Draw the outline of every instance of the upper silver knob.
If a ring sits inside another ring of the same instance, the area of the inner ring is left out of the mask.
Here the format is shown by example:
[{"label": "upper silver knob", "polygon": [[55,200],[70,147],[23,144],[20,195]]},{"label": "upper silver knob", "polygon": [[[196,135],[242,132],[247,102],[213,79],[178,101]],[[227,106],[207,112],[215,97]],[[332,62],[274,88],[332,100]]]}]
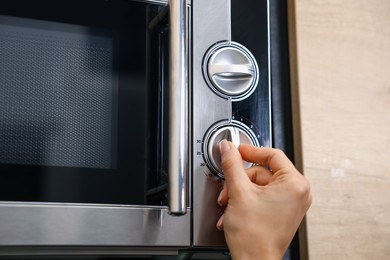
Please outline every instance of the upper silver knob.
[{"label": "upper silver knob", "polygon": [[250,95],[256,88],[258,81],[258,67],[256,61],[251,53],[243,46],[237,43],[232,42],[228,43],[221,43],[214,46],[208,52],[204,60],[203,72],[211,88],[223,97],[231,97],[234,101],[243,99]]}]

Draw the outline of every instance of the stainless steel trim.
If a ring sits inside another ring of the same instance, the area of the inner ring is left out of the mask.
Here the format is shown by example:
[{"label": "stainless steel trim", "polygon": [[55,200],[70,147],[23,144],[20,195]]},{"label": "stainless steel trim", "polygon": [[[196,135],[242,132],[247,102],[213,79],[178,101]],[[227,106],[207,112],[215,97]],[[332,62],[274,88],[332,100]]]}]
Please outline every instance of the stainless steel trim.
[{"label": "stainless steel trim", "polygon": [[[52,246],[4,246],[6,247],[1,246],[0,259],[4,256],[11,256],[11,259],[20,259],[14,256],[27,256],[28,258],[37,259],[36,256],[56,256],[54,257],[62,256],[58,259],[68,259],[67,256],[106,256],[152,256],[156,255],[161,256],[170,256],[179,254],[178,249],[180,248],[170,247],[128,247],[102,246],[96,247]],[[73,259],[80,259],[78,258],[70,258]]]},{"label": "stainless steel trim", "polygon": [[0,202],[0,256],[4,247],[54,246],[81,247],[108,247],[112,246],[135,247],[161,246],[178,247],[190,247],[191,213],[179,218],[171,215],[166,207],[130,206],[104,205],[74,204],[36,203]]},{"label": "stainless steel trim", "polygon": [[228,30],[228,34],[227,41],[230,43],[232,39],[232,30],[231,28],[232,26],[231,22],[232,24],[231,17],[232,19],[231,14],[231,1],[229,0],[227,2],[227,20]]},{"label": "stainless steel trim", "polygon": [[230,98],[223,98],[217,95],[208,85],[203,75],[203,66],[206,53],[217,44],[223,42],[225,44],[229,37],[230,25],[229,18],[230,20],[229,0],[194,0],[192,6],[192,33],[193,37],[192,50],[192,71],[193,75],[191,92],[194,109],[191,114],[193,123],[192,130],[193,141],[191,149],[192,153],[192,202],[191,206],[193,218],[193,245],[196,247],[205,247],[226,248],[224,234],[214,227],[224,210],[217,203],[217,198],[221,189],[222,185],[219,181],[214,179],[206,165],[203,154],[203,146],[205,139],[205,135],[212,126],[217,122],[230,122],[232,109]]},{"label": "stainless steel trim", "polygon": [[186,213],[187,201],[187,185],[188,163],[189,156],[188,147],[188,76],[187,67],[188,69],[187,23],[187,5],[186,0],[169,0],[170,22],[169,79],[169,99],[169,112],[170,116],[169,121],[169,185],[168,196],[169,210],[171,214],[180,215]]},{"label": "stainless steel trim", "polygon": [[131,1],[138,2],[142,2],[148,4],[155,4],[164,5],[168,5],[168,0],[129,0]]}]

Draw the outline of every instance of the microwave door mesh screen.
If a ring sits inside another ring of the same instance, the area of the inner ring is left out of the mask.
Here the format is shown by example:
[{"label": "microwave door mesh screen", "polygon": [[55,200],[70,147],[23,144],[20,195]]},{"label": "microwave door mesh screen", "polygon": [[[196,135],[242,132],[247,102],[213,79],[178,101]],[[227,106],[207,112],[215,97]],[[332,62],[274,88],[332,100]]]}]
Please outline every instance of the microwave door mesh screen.
[{"label": "microwave door mesh screen", "polygon": [[116,143],[112,140],[115,101],[113,95],[117,83],[113,66],[113,40],[106,35],[88,34],[87,27],[64,25],[58,23],[38,21],[0,16],[0,140],[0,164],[6,164],[101,168],[115,168],[111,153]]}]

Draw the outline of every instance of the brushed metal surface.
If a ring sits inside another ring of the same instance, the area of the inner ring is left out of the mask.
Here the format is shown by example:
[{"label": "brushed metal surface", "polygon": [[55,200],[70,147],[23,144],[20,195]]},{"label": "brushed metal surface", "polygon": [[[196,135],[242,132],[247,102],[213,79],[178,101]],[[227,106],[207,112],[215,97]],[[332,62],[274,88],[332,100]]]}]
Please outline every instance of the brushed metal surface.
[{"label": "brushed metal surface", "polygon": [[231,115],[231,107],[228,99],[222,98],[215,94],[208,86],[203,77],[202,70],[203,59],[208,49],[219,42],[225,41],[230,41],[230,0],[198,0],[193,2],[193,78],[193,89],[192,94],[194,110],[193,111],[193,141],[192,148],[193,160],[192,169],[193,173],[192,182],[193,191],[192,198],[193,203],[192,207],[193,219],[193,242],[194,246],[203,246],[226,247],[223,232],[218,231],[215,226],[219,217],[222,213],[222,209],[218,205],[216,201],[218,195],[221,188],[221,183],[208,176],[209,172],[205,164],[202,154],[202,143],[207,130],[218,121],[224,121],[228,122]]},{"label": "brushed metal surface", "polygon": [[2,246],[163,246],[186,247],[190,246],[190,214],[178,217],[170,215],[167,208],[151,207],[140,207],[97,205],[77,204],[23,203],[1,202],[0,207],[0,256]]}]

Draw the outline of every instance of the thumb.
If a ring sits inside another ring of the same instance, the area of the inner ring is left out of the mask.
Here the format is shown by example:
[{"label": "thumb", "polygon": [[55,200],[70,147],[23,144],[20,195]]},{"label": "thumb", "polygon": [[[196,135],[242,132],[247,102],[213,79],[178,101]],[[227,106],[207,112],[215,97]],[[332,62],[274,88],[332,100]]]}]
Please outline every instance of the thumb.
[{"label": "thumb", "polygon": [[221,164],[223,173],[225,177],[225,182],[229,193],[234,190],[241,189],[247,185],[250,181],[245,171],[240,153],[233,143],[229,142],[226,140],[222,140],[220,143]]}]

